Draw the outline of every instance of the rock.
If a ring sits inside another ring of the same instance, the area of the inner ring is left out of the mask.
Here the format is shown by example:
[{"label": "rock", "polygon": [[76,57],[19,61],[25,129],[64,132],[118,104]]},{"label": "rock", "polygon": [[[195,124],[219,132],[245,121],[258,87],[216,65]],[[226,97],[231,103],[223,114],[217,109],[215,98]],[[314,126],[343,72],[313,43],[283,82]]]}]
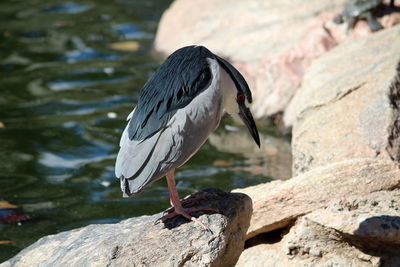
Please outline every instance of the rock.
[{"label": "rock", "polygon": [[293,171],[294,175],[300,174],[317,167],[355,158],[375,158],[400,160],[399,149],[394,143],[398,144],[400,127],[398,122],[400,108],[393,103],[399,102],[400,78],[399,64],[400,56],[400,25],[389,29],[383,30],[366,38],[342,44],[315,61],[305,74],[301,89],[297,93],[288,108],[285,121],[294,121],[292,141],[293,159]]},{"label": "rock", "polygon": [[176,217],[164,223],[153,224],[162,214],[128,219],[116,224],[91,225],[81,228],[45,237],[23,250],[14,257],[0,266],[137,266],[231,266],[235,264],[244,246],[244,237],[249,224],[252,209],[250,197],[242,194],[231,194],[215,189],[209,189],[196,194],[201,197],[206,197],[208,200],[201,200],[199,205],[205,205],[219,210],[221,214],[212,214],[202,215],[198,218],[211,229],[212,233],[206,231],[193,222],[189,222],[182,217]]},{"label": "rock", "polygon": [[282,239],[270,244],[259,244],[244,251],[238,262],[237,266],[244,266],[255,257],[252,253],[257,253],[257,260],[267,262],[267,266],[379,266],[398,266],[400,243],[399,189],[400,185],[400,111],[400,41],[399,36],[400,26],[378,32],[366,38],[342,44],[315,61],[305,74],[302,86],[291,103],[294,119],[292,145],[295,177],[288,180],[261,185],[236,191],[248,194],[253,200],[253,214],[247,238],[251,240],[280,229],[283,235]]},{"label": "rock", "polygon": [[345,197],[339,200],[332,201],[327,208],[319,209],[298,219],[290,231],[277,242],[268,244],[261,244],[248,248],[242,253],[236,267],[247,266],[397,266],[400,261],[399,249],[400,245],[399,229],[400,215],[399,203],[400,199],[400,190],[383,191]]},{"label": "rock", "polygon": [[332,1],[311,0],[306,2],[299,0],[272,1],[256,0],[241,1],[229,0],[222,1],[205,0],[200,3],[194,0],[176,0],[162,16],[158,29],[154,45],[155,50],[166,55],[185,45],[197,44],[204,45],[216,53],[229,59],[243,73],[255,96],[252,108],[253,115],[257,118],[264,118],[283,111],[294,94],[302,78],[304,70],[315,59],[338,44],[338,38],[344,39],[344,33],[333,35],[334,29],[339,28],[330,21],[341,10],[346,0]]},{"label": "rock", "polygon": [[357,195],[343,198],[332,203],[326,208],[317,210],[305,216],[306,219],[335,230],[339,232],[353,243],[357,243],[365,248],[371,248],[373,249],[391,246],[394,247],[400,246],[400,189],[390,191],[381,191],[363,195]]},{"label": "rock", "polygon": [[291,266],[295,266],[290,262],[290,258],[284,253],[283,254],[279,244],[260,244],[249,248],[244,251],[239,258],[238,263],[234,266],[239,267],[268,267]]},{"label": "rock", "polygon": [[254,257],[251,253],[258,253],[257,261],[268,263],[264,265],[259,264],[253,266],[337,266],[344,267],[351,266],[364,267],[379,266],[380,258],[376,256],[372,256],[362,252],[350,244],[343,241],[338,233],[331,229],[327,229],[315,223],[307,221],[304,217],[301,217],[284,237],[281,241],[273,244],[261,244],[248,249],[243,252],[238,261],[236,267],[252,266]]},{"label": "rock", "polygon": [[253,213],[249,229],[247,235],[247,239],[251,238],[262,233],[268,232],[288,226],[300,216],[311,212],[320,208],[326,207],[330,201],[348,196],[354,194],[365,194],[382,190],[391,190],[400,186],[400,170],[392,161],[388,161],[373,159],[353,159],[318,168],[285,181],[276,181],[247,188],[234,190],[234,192],[240,192],[249,195],[253,201]]},{"label": "rock", "polygon": [[220,131],[211,135],[209,138],[210,143],[218,149],[219,151],[238,154],[247,159],[244,166],[236,166],[231,169],[249,172],[255,175],[260,175],[270,177],[274,179],[287,179],[291,177],[291,168],[287,167],[292,165],[291,147],[289,141],[282,138],[278,138],[271,136],[264,135],[260,132],[260,139],[262,144],[260,148],[255,145],[253,140],[246,129],[231,128],[231,131]]}]

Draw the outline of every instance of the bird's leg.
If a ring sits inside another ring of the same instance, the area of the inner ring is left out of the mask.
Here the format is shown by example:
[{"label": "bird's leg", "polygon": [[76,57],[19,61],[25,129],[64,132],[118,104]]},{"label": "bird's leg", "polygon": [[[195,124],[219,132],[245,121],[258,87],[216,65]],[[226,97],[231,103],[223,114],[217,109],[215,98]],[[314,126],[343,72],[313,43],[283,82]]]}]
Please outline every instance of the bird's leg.
[{"label": "bird's leg", "polygon": [[190,215],[191,212],[202,211],[217,211],[214,209],[202,207],[196,208],[186,208],[182,207],[182,204],[179,198],[179,196],[175,186],[174,174],[174,170],[170,171],[166,174],[166,175],[170,196],[170,202],[173,209],[174,210],[165,215],[161,218],[161,221],[164,222],[169,219],[178,215],[181,215],[188,219],[193,221],[198,224],[203,228],[206,230],[209,230],[200,220]]}]

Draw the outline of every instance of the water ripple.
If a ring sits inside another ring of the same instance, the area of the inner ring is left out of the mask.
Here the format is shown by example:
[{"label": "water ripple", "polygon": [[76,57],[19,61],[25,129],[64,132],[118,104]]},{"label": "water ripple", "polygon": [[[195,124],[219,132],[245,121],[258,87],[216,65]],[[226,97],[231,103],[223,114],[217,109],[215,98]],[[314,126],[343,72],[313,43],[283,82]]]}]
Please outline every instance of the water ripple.
[{"label": "water ripple", "polygon": [[85,5],[72,2],[65,2],[59,4],[50,6],[42,9],[42,11],[48,13],[67,14],[75,14],[84,12],[90,9],[91,8],[89,5]]},{"label": "water ripple", "polygon": [[138,39],[152,38],[154,36],[153,35],[140,31],[138,27],[132,24],[127,23],[125,24],[119,24],[112,26],[112,30],[114,34],[129,40]]},{"label": "water ripple", "polygon": [[75,63],[80,61],[97,60],[116,60],[120,58],[121,58],[121,56],[115,53],[104,52],[98,51],[95,50],[90,48],[85,48],[87,49],[69,51],[59,58],[60,61],[64,61],[68,63]]}]

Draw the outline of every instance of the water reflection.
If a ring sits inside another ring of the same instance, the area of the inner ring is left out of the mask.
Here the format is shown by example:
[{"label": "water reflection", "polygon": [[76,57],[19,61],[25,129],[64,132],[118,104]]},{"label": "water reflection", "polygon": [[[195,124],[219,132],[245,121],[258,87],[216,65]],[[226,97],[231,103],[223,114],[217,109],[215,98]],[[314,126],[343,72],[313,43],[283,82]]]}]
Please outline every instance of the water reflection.
[{"label": "water reflection", "polygon": [[[292,156],[290,143],[284,138],[280,137],[278,138],[264,133],[260,133],[261,148],[254,146],[254,141],[248,138],[248,132],[244,129],[239,128],[226,124],[225,126],[225,130],[221,130],[216,134],[212,134],[209,139],[210,143],[216,147],[220,151],[237,154],[244,156],[245,158],[240,166],[231,166],[232,163],[225,161],[218,161],[214,164],[226,166],[235,170],[239,170],[248,172],[255,176],[266,176],[275,179],[289,179],[291,176],[291,168]],[[239,142],[236,140],[242,140]]]},{"label": "water reflection", "polygon": [[94,60],[115,60],[120,58],[121,56],[115,53],[106,52],[98,51],[87,46],[79,37],[75,36],[74,35],[71,39],[71,43],[72,43],[75,49],[75,50],[65,52],[65,54],[58,60],[63,61],[65,61],[71,64],[75,63],[79,61]]},{"label": "water reflection", "polygon": [[90,6],[82,4],[80,4],[72,2],[64,2],[66,3],[62,3],[55,5],[54,5],[40,9],[44,12],[52,13],[69,14],[74,14],[83,12],[88,10],[89,8],[90,10]]},{"label": "water reflection", "polygon": [[138,27],[132,24],[117,24],[112,27],[112,30],[114,34],[127,40],[131,40],[149,38],[153,37],[154,35],[143,32],[138,29]]},{"label": "water reflection", "polygon": [[63,74],[48,81],[46,85],[50,90],[57,91],[66,90],[77,89],[85,87],[94,86],[100,84],[115,83],[119,83],[124,82],[131,78],[131,74],[120,71],[112,67],[107,67],[103,68],[99,68],[84,70],[80,70],[67,73]]}]

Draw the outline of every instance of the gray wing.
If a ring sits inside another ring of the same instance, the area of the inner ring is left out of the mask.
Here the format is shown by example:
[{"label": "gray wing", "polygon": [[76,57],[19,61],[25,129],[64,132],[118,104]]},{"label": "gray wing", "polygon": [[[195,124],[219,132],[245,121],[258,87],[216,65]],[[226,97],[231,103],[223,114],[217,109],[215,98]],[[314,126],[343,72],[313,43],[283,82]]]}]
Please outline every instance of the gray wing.
[{"label": "gray wing", "polygon": [[151,136],[164,127],[178,109],[182,108],[189,104],[196,94],[208,84],[211,78],[211,73],[206,58],[214,58],[214,56],[210,51],[203,47],[188,46],[178,50],[168,57],[144,86],[141,91],[137,107],[129,123],[128,130],[130,140],[142,140]]},{"label": "gray wing", "polygon": [[[120,143],[121,147],[117,157],[115,172],[116,176],[121,179],[121,188],[124,197],[130,196],[132,193],[136,193],[141,191],[145,185],[147,185],[154,177],[156,170],[154,167],[154,162],[149,162],[154,155],[155,150],[163,131],[160,131],[149,138],[144,142],[129,139],[128,134],[128,127],[126,127],[123,133]],[[151,168],[147,168],[149,163],[153,164]]]},{"label": "gray wing", "polygon": [[[115,173],[117,177],[121,179],[121,187],[125,197],[141,191],[147,184],[159,178],[157,162],[153,162],[154,160],[153,156],[163,150],[169,150],[174,140],[166,140],[166,135],[162,136],[162,134],[167,128],[168,123],[175,113],[180,109],[188,105],[198,93],[208,86],[211,80],[211,72],[207,61],[207,57],[214,58],[213,54],[203,47],[187,47],[179,50],[170,56],[160,67],[149,80],[141,91],[138,104],[133,112],[128,117],[129,122],[124,131],[120,143],[120,150],[117,157]],[[145,168],[147,164],[152,164],[151,168]]]}]

